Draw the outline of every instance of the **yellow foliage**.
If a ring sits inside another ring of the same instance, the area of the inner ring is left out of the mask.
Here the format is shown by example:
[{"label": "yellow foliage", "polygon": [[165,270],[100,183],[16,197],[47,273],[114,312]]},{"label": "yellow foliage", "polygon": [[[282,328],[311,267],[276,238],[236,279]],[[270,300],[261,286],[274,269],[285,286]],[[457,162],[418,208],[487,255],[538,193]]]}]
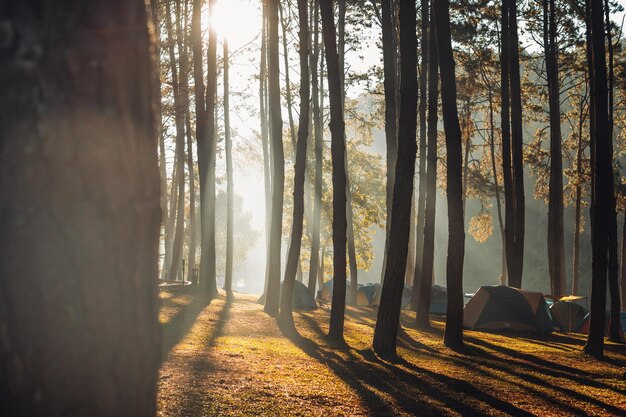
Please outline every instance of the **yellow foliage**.
[{"label": "yellow foliage", "polygon": [[470,219],[468,233],[479,243],[484,243],[492,236],[493,232],[493,226],[491,213],[485,211],[481,211],[478,215]]}]

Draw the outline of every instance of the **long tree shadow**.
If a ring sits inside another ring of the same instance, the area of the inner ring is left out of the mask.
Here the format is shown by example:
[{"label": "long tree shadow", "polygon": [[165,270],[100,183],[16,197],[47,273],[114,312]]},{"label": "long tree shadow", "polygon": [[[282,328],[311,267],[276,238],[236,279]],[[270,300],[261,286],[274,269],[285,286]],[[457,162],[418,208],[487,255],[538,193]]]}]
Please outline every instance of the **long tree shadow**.
[{"label": "long tree shadow", "polygon": [[[523,416],[531,414],[482,390],[476,386],[468,382],[421,368],[402,359],[394,363],[385,362],[376,357],[371,350],[355,351],[348,347],[340,349],[299,336],[291,341],[310,357],[327,366],[358,395],[370,415],[394,415],[394,405],[406,413],[418,415],[437,415],[448,414],[451,410],[464,415],[479,415],[484,413],[486,408],[491,408],[506,414]],[[426,355],[434,354],[435,350],[414,340],[404,332],[400,332],[400,340],[409,347],[422,350]],[[303,315],[303,319],[316,335],[323,335],[322,330],[313,318]]]},{"label": "long tree shadow", "polygon": [[[161,333],[162,337],[161,350],[162,361],[166,360],[172,349],[190,332],[192,327],[196,323],[201,312],[210,305],[212,300],[208,300],[204,297],[200,295],[195,295],[192,302],[183,307],[167,322],[161,325]],[[207,346],[214,346],[216,340],[223,332],[224,326],[229,317],[229,313],[234,299],[232,295],[226,296],[224,305],[218,316],[217,321],[210,334],[206,335],[206,340]]]}]

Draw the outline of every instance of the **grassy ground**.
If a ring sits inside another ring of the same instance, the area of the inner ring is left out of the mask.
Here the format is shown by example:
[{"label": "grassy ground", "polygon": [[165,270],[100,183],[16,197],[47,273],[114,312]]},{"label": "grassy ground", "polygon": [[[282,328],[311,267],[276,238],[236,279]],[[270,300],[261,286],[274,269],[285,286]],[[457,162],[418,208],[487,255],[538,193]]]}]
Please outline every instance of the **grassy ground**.
[{"label": "grassy ground", "polygon": [[[560,416],[565,415],[626,415],[626,347],[607,343],[607,360],[599,361],[584,356],[581,351],[585,336],[558,334],[535,336],[524,334],[495,334],[465,331],[468,353],[460,354],[445,348],[442,343],[443,322],[434,322],[434,330],[426,332],[407,329],[400,334],[398,353],[401,359],[395,362],[381,361],[370,350],[376,312],[368,308],[348,308],[345,327],[346,346],[331,346],[323,337],[328,328],[328,305],[313,312],[294,313],[301,338],[284,337],[274,319],[266,315],[254,297],[236,293],[233,301],[227,301],[223,294],[206,307],[190,294],[162,292],[163,364],[160,373],[158,402],[160,416],[293,416],[516,415]],[[402,321],[408,323],[409,315],[403,312]]]}]

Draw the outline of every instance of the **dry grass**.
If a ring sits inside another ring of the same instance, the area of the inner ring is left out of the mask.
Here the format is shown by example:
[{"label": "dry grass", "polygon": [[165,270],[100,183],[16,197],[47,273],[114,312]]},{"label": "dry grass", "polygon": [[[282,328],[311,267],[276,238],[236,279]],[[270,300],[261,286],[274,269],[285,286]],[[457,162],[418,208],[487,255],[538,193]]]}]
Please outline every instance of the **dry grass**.
[{"label": "dry grass", "polygon": [[[624,346],[607,344],[607,360],[598,361],[582,355],[583,336],[556,334],[544,336],[466,332],[467,354],[455,353],[441,344],[443,323],[435,321],[433,330],[427,332],[408,329],[400,335],[398,352],[401,359],[395,362],[381,361],[370,350],[375,314],[370,308],[348,308],[345,327],[346,346],[332,346],[325,339],[329,313],[328,308],[294,315],[301,337],[284,337],[274,319],[264,314],[255,297],[238,294],[229,302],[223,295],[206,306],[189,294],[162,293],[163,363],[160,374],[158,403],[160,416],[312,416],[493,415],[626,415],[626,381],[624,377],[626,354]],[[408,322],[409,316],[403,313],[403,322]]]}]

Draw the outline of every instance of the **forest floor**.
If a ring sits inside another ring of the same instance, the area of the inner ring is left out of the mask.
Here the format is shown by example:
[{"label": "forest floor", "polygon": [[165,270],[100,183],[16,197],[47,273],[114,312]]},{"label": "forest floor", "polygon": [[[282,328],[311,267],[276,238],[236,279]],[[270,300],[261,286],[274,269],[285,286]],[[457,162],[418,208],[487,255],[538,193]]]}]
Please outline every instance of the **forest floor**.
[{"label": "forest floor", "polygon": [[[345,330],[346,346],[330,345],[324,336],[328,329],[329,305],[310,312],[297,312],[294,316],[300,337],[284,337],[274,319],[265,314],[254,296],[237,293],[228,301],[223,292],[207,306],[191,294],[161,291],[161,320],[163,336],[163,363],[160,371],[158,401],[159,416],[327,416],[532,415],[551,416],[574,415],[626,415],[626,346],[606,343],[606,360],[600,361],[584,356],[581,352],[585,339],[584,335],[554,333],[550,335],[504,334],[465,331],[467,353],[457,353],[442,345],[443,322],[435,321],[432,331],[419,331],[407,328],[401,332],[398,347],[399,360],[392,362],[381,360],[370,350],[376,311],[365,307],[347,307]],[[402,323],[409,323],[410,313],[402,312]]]}]

